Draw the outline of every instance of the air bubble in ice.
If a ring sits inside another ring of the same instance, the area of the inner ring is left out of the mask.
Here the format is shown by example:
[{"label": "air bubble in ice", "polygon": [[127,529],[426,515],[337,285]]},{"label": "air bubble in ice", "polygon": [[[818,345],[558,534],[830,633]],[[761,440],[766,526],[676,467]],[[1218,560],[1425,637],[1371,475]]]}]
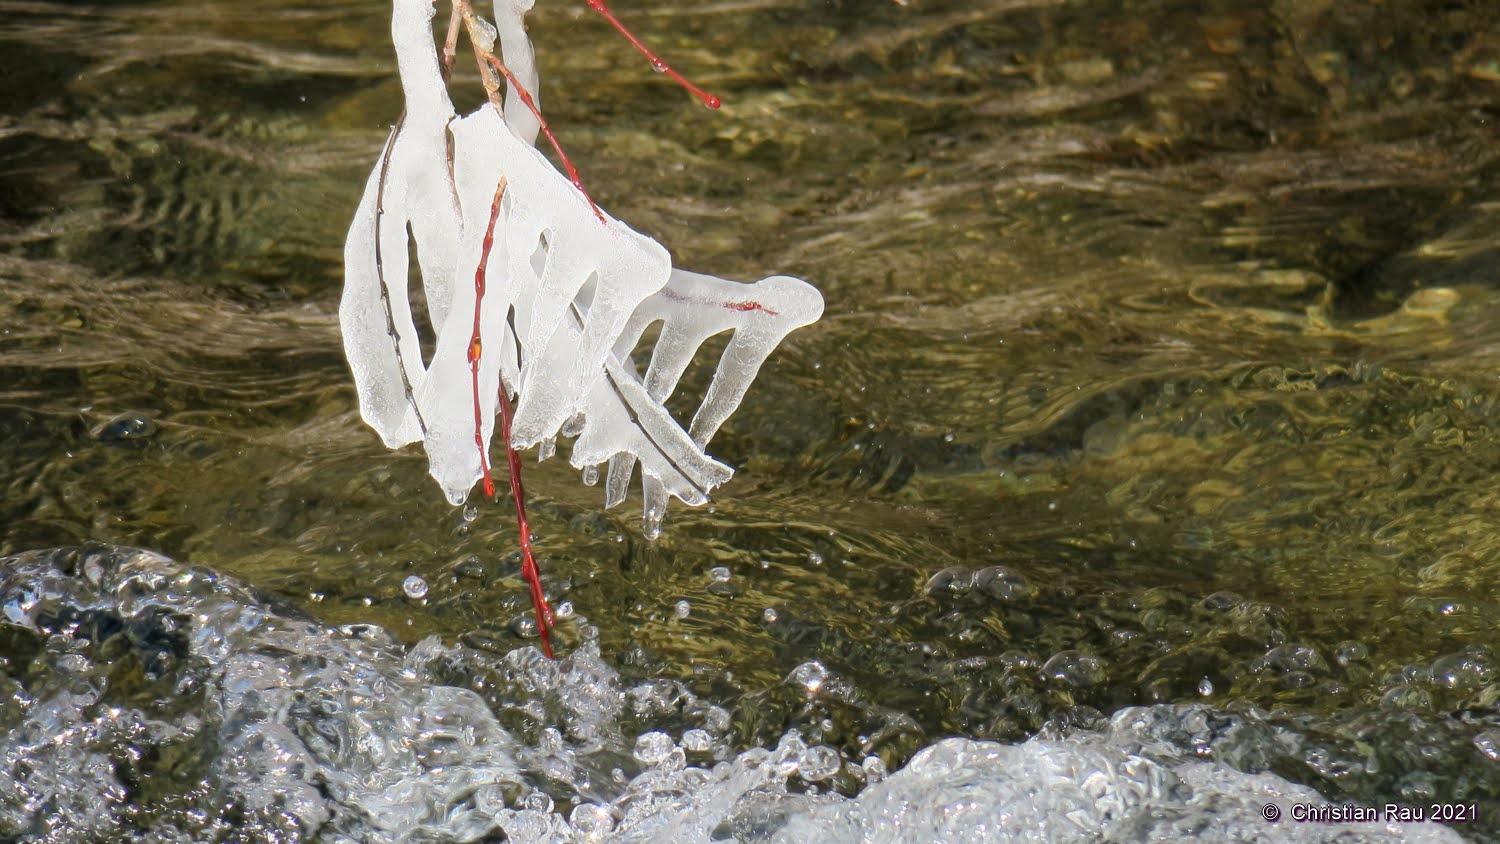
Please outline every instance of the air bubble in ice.
[{"label": "air bubble in ice", "polygon": [[428,593],[428,584],[422,577],[415,575],[409,575],[403,582],[402,586],[404,594],[411,600],[420,600],[426,597]]}]

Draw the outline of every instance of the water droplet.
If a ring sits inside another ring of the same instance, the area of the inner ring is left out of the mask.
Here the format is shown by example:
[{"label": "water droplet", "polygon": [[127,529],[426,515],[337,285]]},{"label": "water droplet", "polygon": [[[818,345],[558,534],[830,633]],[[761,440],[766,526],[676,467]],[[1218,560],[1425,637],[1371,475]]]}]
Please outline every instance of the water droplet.
[{"label": "water droplet", "polygon": [[652,68],[657,72],[665,73],[669,67],[664,61],[659,58],[653,58],[651,61]]},{"label": "water droplet", "polygon": [[817,552],[810,552],[808,555],[808,560],[812,565],[819,566],[824,563],[824,559],[823,555]]},{"label": "water droplet", "polygon": [[955,567],[942,569],[932,576],[924,587],[924,591],[930,596],[949,595],[961,595],[970,591],[974,584],[974,574],[968,570]]},{"label": "water droplet", "polygon": [[411,575],[404,580],[402,585],[403,591],[408,598],[414,600],[421,600],[428,594],[428,584],[422,577],[415,575]]},{"label": "water droplet", "polygon": [[788,674],[787,682],[802,686],[809,695],[817,695],[822,689],[828,680],[828,672],[825,666],[816,660],[801,664],[794,669]]},{"label": "water droplet", "polygon": [[1438,685],[1452,689],[1476,689],[1488,685],[1496,673],[1493,663],[1482,654],[1473,652],[1462,652],[1441,657],[1432,663],[1431,671],[1433,680]]},{"label": "water droplet", "polygon": [[642,524],[642,535],[649,541],[654,541],[658,539],[661,533],[662,522],[664,515],[663,507],[648,507],[643,515]]},{"label": "water droplet", "polygon": [[141,415],[124,415],[117,417],[100,429],[96,436],[100,441],[110,443],[123,443],[148,439],[156,434],[158,429],[156,423],[150,417]]},{"label": "water droplet", "polygon": [[768,607],[763,610],[762,617],[763,621],[768,624],[776,622],[779,616],[778,611],[774,608]]},{"label": "water droplet", "polygon": [[1381,709],[1408,711],[1418,711],[1431,709],[1432,703],[1431,695],[1425,690],[1417,686],[1403,685],[1389,689],[1382,697],[1380,703]]},{"label": "water droplet", "polygon": [[1013,600],[1027,596],[1031,591],[1029,584],[1023,576],[1003,566],[989,566],[975,572],[973,578],[973,587],[984,595],[1001,600]]},{"label": "water droplet", "polygon": [[554,802],[550,796],[543,792],[535,791],[526,795],[522,802],[523,807],[527,809],[539,812],[548,813],[552,812],[554,808]]},{"label": "water droplet", "polygon": [[599,466],[590,464],[584,467],[581,472],[581,479],[583,484],[587,486],[593,486],[597,485],[599,478]]},{"label": "water droplet", "polygon": [[706,107],[713,109],[719,109],[722,103],[720,98],[713,95],[708,95],[703,101]]},{"label": "water droplet", "polygon": [[477,504],[471,502],[465,505],[462,511],[462,517],[465,522],[473,523],[478,518],[479,512]]},{"label": "water droplet", "polygon": [[1299,643],[1288,643],[1271,649],[1259,662],[1259,667],[1272,669],[1282,672],[1308,672],[1323,673],[1328,670],[1327,663],[1315,648]]},{"label": "water droplet", "polygon": [[658,731],[652,731],[642,735],[637,739],[633,753],[634,758],[646,765],[656,765],[668,758],[675,747],[675,743],[668,734]]},{"label": "water droplet", "polygon": [[1335,658],[1339,665],[1347,667],[1351,663],[1366,660],[1369,655],[1369,649],[1363,644],[1356,641],[1345,641],[1336,646],[1335,653]]},{"label": "water droplet", "polygon": [[1199,694],[1205,697],[1211,696],[1214,691],[1214,686],[1212,682],[1209,678],[1205,677],[1200,680],[1198,687]]},{"label": "water droplet", "polygon": [[559,620],[564,620],[572,618],[575,612],[574,605],[569,601],[563,601],[554,608],[554,617]]},{"label": "water droplet", "polygon": [[1106,664],[1102,659],[1076,650],[1065,650],[1050,657],[1042,666],[1041,673],[1045,679],[1062,682],[1081,687],[1099,684],[1106,679]]},{"label": "water droplet", "polygon": [[569,824],[588,841],[597,841],[602,839],[614,830],[615,818],[608,807],[592,803],[584,803],[577,806],[569,816]]},{"label": "water droplet", "polygon": [[864,770],[867,783],[874,783],[884,779],[888,772],[884,762],[877,756],[872,755],[867,757],[862,761],[861,766]]},{"label": "water droplet", "polygon": [[1473,743],[1478,750],[1493,761],[1500,762],[1500,729],[1491,729],[1482,732],[1475,736]]},{"label": "water droplet", "polygon": [[842,765],[841,757],[835,749],[823,745],[819,745],[808,748],[799,755],[797,763],[799,771],[802,777],[809,781],[817,781],[829,778],[838,772]]},{"label": "water droplet", "polygon": [[727,567],[720,566],[710,569],[709,574],[711,581],[719,583],[726,582],[732,577],[731,570]]},{"label": "water droplet", "polygon": [[679,619],[684,619],[690,616],[691,612],[691,604],[687,599],[677,601],[674,612]]},{"label": "water droplet", "polygon": [[706,730],[694,728],[683,732],[682,745],[686,751],[701,753],[709,751],[712,745],[712,737]]},{"label": "water droplet", "polygon": [[39,597],[36,591],[29,588],[23,587],[6,595],[3,604],[3,615],[10,622],[21,625],[28,625],[32,623],[31,612],[39,603]]}]

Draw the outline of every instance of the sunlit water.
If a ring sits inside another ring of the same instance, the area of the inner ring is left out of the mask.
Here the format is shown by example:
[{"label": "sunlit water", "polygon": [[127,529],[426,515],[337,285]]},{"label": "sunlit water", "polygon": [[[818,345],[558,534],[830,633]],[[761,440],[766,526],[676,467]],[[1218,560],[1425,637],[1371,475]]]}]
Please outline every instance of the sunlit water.
[{"label": "sunlit water", "polygon": [[1494,838],[1500,830],[1500,442],[1500,189],[1500,19],[1484,9],[1417,4],[1129,5],[1036,2],[628,4],[617,11],[727,105],[711,113],[674,88],[579,4],[534,13],[546,111],[597,200],[694,267],[749,279],[781,271],[814,280],[829,302],[824,322],[791,336],[710,450],[740,470],[710,510],[673,510],[657,543],[640,538],[635,499],[613,512],[558,459],[531,468],[527,482],[548,593],[566,609],[557,664],[538,655],[507,502],[448,508],[415,452],[388,453],[360,422],[335,323],[343,231],[398,99],[381,3],[51,4],[0,0],[0,554],[0,683],[0,837],[58,840],[888,841],[1383,836],[1387,827],[1294,822],[1298,804],[1476,806],[1477,822],[1396,827],[1410,839]]}]

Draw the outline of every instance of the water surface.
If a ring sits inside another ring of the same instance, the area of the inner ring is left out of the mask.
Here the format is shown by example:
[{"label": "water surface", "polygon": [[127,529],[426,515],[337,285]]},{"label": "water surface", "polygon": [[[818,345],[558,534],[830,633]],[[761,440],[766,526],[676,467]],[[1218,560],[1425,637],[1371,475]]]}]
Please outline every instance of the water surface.
[{"label": "water surface", "polygon": [[[944,736],[1017,742],[1039,734],[1111,736],[1110,717],[1136,706],[1194,707],[1256,730],[1200,742],[1202,756],[1250,775],[1271,773],[1342,803],[1479,803],[1483,819],[1453,829],[1482,839],[1500,831],[1500,499],[1491,478],[1500,462],[1500,191],[1500,28],[1484,6],[1049,2],[630,3],[617,11],[726,105],[711,113],[651,69],[584,6],[547,4],[532,15],[547,115],[600,205],[671,247],[680,265],[748,279],[785,272],[817,283],[829,304],[823,321],[790,337],[710,450],[740,470],[711,509],[672,509],[660,541],[641,539],[636,498],[614,512],[559,459],[527,469],[548,594],[576,615],[559,630],[564,652],[595,648],[611,684],[667,683],[729,717],[712,735],[727,754],[778,746],[792,729],[848,766],[826,789],[856,794],[864,759],[894,770]],[[388,454],[360,420],[335,325],[343,233],[400,97],[381,4],[349,2],[0,3],[0,554],[93,542],[145,548],[227,575],[325,626],[377,624],[399,649],[430,637],[463,653],[483,695],[488,662],[534,645],[507,502],[449,508],[414,450]],[[680,742],[696,716],[612,720],[631,777],[630,744],[649,728]],[[559,801],[611,798],[574,776],[518,781]],[[40,657],[7,661],[10,676],[51,676]]]}]

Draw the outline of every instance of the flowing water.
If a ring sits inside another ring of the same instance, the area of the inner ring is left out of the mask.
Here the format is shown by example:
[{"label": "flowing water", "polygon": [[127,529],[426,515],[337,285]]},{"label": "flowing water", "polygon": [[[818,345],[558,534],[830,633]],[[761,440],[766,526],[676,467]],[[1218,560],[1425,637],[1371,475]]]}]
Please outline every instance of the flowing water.
[{"label": "flowing water", "polygon": [[[54,3],[0,0],[0,686],[0,840],[95,841],[899,841],[1379,838],[1500,840],[1500,264],[1500,16],[1486,3],[1113,3],[1043,0],[628,3],[615,11],[726,105],[711,113],[652,70],[582,4],[544,3],[532,16],[548,116],[599,204],[672,248],[680,265],[743,278],[790,272],[822,288],[828,315],[781,348],[710,450],[740,470],[709,509],[672,509],[659,541],[641,539],[637,499],[612,512],[560,459],[529,466],[527,484],[547,591],[563,612],[558,663],[539,657],[507,502],[447,506],[416,451],[387,453],[359,418],[336,327],[343,231],[400,101],[382,4],[342,0]],[[1311,804],[1475,813],[1446,824],[1296,822]]]}]

